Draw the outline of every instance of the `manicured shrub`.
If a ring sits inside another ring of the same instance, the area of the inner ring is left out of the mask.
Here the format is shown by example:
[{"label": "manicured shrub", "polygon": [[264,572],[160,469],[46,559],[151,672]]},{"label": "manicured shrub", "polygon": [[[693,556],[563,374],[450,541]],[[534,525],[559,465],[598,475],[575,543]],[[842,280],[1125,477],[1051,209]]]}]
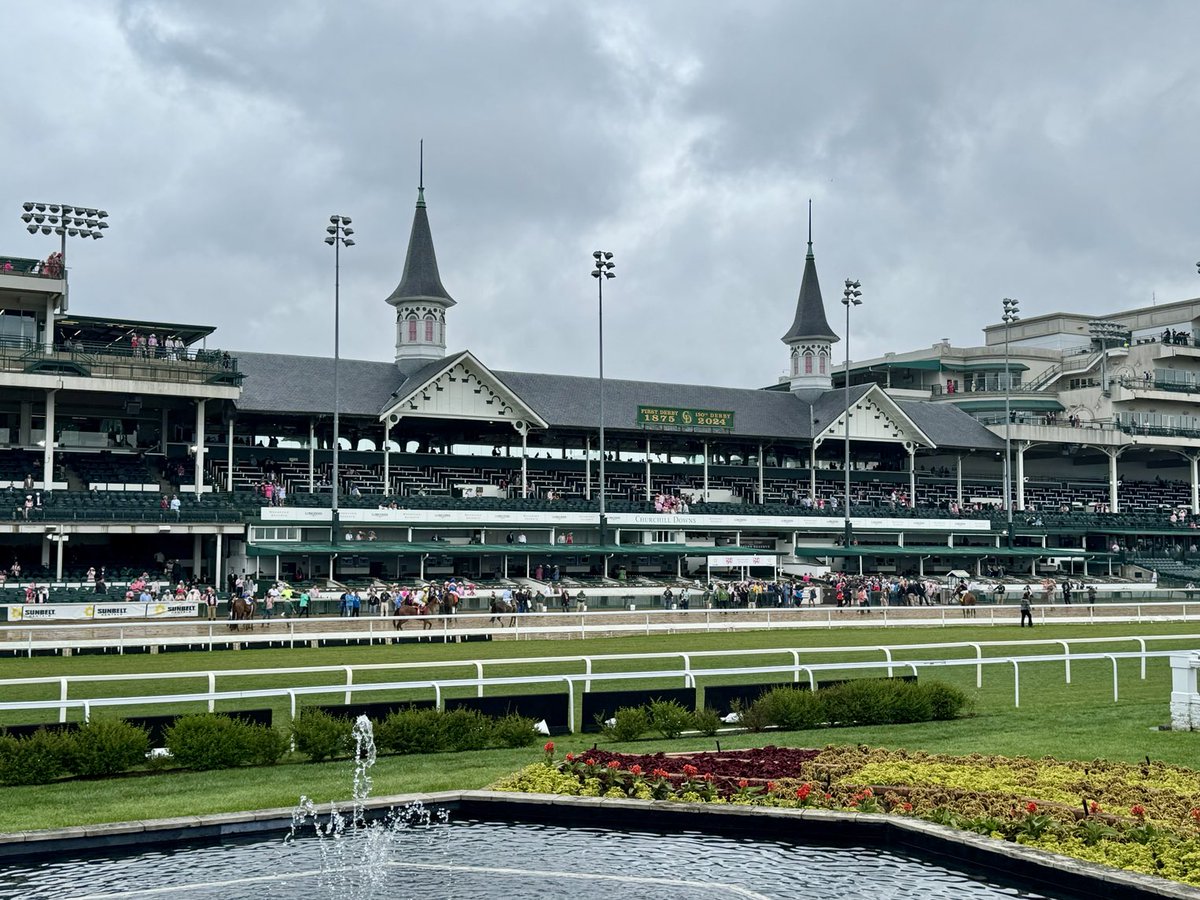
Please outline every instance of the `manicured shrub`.
[{"label": "manicured shrub", "polygon": [[465,751],[485,749],[492,743],[493,722],[489,717],[476,710],[463,708],[443,712],[442,732],[444,745],[443,749],[451,751]]},{"label": "manicured shrub", "polygon": [[659,699],[651,702],[648,708],[648,716],[651,729],[667,739],[676,739],[686,730],[693,726],[693,717],[692,713],[676,701]]},{"label": "manicured shrub", "polygon": [[318,762],[350,754],[351,726],[347,720],[335,717],[321,710],[315,709],[305,709],[292,721],[292,734],[295,744],[296,750],[308,756],[311,761]]},{"label": "manicured shrub", "polygon": [[500,747],[513,748],[533,745],[539,741],[542,736],[534,730],[536,724],[533,719],[510,713],[494,721],[492,729],[493,742]]},{"label": "manicured shrub", "polygon": [[438,709],[410,707],[392,713],[374,729],[376,745],[381,750],[400,754],[433,753],[446,749],[443,715]]},{"label": "manicured shrub", "polygon": [[66,750],[66,768],[73,774],[86,777],[107,776],[122,772],[144,763],[150,747],[149,735],[146,729],[122,719],[112,718],[93,718],[77,731],[65,736]]},{"label": "manicured shrub", "polygon": [[715,710],[707,707],[697,710],[693,715],[693,724],[697,731],[706,736],[712,736],[717,734],[723,724],[721,717]]},{"label": "manicured shrub", "polygon": [[226,716],[217,714],[199,714],[180,717],[165,733],[165,744],[176,764],[185,768],[197,770],[208,770],[234,767],[248,762],[249,750],[246,726]]},{"label": "manicured shrub", "polygon": [[932,681],[919,683],[929,700],[932,720],[949,720],[966,714],[970,709],[972,701],[970,697],[960,689],[944,682]]},{"label": "manicured shrub", "polygon": [[874,679],[857,679],[817,691],[825,709],[826,721],[838,725],[865,725],[888,724],[896,721],[895,710],[896,692],[892,683]]},{"label": "manicured shrub", "polygon": [[767,706],[760,702],[755,702],[748,705],[744,704],[740,701],[734,701],[732,711],[738,715],[738,724],[750,731],[756,733],[762,732],[773,724],[769,718]]},{"label": "manicured shrub", "polygon": [[818,727],[826,722],[826,712],[822,697],[811,691],[788,687],[777,687],[761,695],[752,706],[762,720],[783,730],[799,730]]},{"label": "manicured shrub", "polygon": [[40,729],[27,737],[19,738],[0,734],[0,783],[8,785],[26,785],[47,783],[61,776],[66,770],[68,746],[66,737],[57,732]]},{"label": "manicured shrub", "polygon": [[611,724],[598,715],[597,720],[600,725],[605,736],[611,740],[619,742],[635,741],[642,737],[650,728],[649,712],[643,707],[624,707],[617,710],[613,716]]},{"label": "manicured shrub", "polygon": [[289,750],[289,740],[285,734],[267,724],[239,723],[244,731],[244,739],[246,743],[246,761],[251,765],[260,766],[275,765]]}]

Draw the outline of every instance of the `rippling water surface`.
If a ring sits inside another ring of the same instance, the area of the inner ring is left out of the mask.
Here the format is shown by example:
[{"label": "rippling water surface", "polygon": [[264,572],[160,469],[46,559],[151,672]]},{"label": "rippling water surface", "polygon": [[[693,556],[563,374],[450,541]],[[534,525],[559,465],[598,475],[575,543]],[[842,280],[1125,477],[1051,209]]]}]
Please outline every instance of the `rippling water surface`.
[{"label": "rippling water surface", "polygon": [[305,838],[286,845],[283,838],[162,850],[115,858],[88,856],[54,859],[26,866],[0,868],[0,898],[227,898],[291,897],[297,900],[395,898],[474,900],[501,897],[569,897],[573,900],[714,900],[721,898],[832,900],[851,898],[893,898],[899,900],[980,900],[1011,897],[1040,898],[1052,896],[1008,888],[913,857],[867,847],[826,847],[681,833],[672,835],[466,820],[336,841]]}]

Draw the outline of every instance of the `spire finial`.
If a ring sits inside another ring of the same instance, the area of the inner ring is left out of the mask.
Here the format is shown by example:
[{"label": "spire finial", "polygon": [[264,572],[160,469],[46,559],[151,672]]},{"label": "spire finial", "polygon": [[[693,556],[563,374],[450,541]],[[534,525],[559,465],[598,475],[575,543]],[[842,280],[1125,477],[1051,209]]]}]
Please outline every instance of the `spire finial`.
[{"label": "spire finial", "polygon": [[808,238],[807,242],[808,256],[812,257],[812,201],[810,197],[808,201]]},{"label": "spire finial", "polygon": [[423,138],[419,142],[419,181],[417,207],[424,207],[425,203],[423,193]]}]

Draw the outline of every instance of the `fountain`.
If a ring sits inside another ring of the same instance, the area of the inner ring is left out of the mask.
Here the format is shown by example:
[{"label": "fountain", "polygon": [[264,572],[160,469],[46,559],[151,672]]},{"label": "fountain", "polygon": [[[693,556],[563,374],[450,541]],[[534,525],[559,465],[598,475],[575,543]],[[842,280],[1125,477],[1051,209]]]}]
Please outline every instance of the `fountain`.
[{"label": "fountain", "polygon": [[402,835],[407,845],[412,839],[413,830],[447,824],[450,814],[444,809],[429,810],[420,801],[389,811],[381,818],[368,818],[367,802],[372,788],[371,770],[377,760],[372,722],[365,716],[359,716],[352,728],[354,769],[351,806],[348,813],[341,811],[335,802],[330,802],[328,812],[323,820],[314,801],[304,795],[299,800],[285,844],[294,845],[298,838],[315,837],[320,863],[319,885],[335,897],[362,900],[375,895],[386,883],[389,868],[396,857]]}]

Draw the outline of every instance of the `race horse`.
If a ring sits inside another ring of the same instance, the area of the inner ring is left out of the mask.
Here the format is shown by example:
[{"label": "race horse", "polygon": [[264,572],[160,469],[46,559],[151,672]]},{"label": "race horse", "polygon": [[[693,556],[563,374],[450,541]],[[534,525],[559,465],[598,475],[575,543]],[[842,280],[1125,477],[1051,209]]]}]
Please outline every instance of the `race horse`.
[{"label": "race horse", "polygon": [[977,599],[972,591],[968,590],[963,592],[960,599],[960,603],[963,609],[963,618],[975,618],[977,613],[976,608]]},{"label": "race horse", "polygon": [[508,615],[509,619],[507,627],[514,627],[516,622],[514,603],[501,597],[495,597],[491,599],[490,608],[491,617],[488,624],[497,624],[504,626],[503,618]]},{"label": "race horse", "polygon": [[252,622],[255,610],[255,605],[253,601],[242,597],[235,597],[230,600],[229,624],[230,630],[236,631],[240,630],[240,622],[246,622],[249,628],[253,628]]},{"label": "race horse", "polygon": [[[442,601],[434,599],[423,606],[417,606],[409,600],[394,608],[393,619],[394,630],[403,630],[407,619],[415,617],[430,617],[440,615],[442,606]],[[430,618],[424,618],[419,621],[425,630],[431,630],[434,623]]]}]

